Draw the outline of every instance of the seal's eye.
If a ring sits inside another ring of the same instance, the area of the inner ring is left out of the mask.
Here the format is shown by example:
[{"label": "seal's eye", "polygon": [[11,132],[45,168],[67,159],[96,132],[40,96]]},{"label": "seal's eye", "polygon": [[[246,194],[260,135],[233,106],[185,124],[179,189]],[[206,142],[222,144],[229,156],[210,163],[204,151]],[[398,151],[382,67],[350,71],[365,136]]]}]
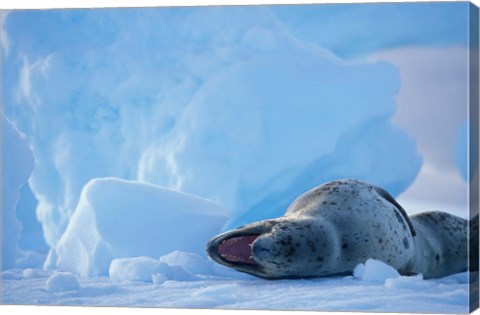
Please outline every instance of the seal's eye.
[{"label": "seal's eye", "polygon": [[256,264],[256,262],[253,258],[252,251],[252,244],[259,235],[248,235],[246,236],[239,236],[226,239],[221,242],[218,246],[217,251],[218,255],[227,261],[233,263]]}]

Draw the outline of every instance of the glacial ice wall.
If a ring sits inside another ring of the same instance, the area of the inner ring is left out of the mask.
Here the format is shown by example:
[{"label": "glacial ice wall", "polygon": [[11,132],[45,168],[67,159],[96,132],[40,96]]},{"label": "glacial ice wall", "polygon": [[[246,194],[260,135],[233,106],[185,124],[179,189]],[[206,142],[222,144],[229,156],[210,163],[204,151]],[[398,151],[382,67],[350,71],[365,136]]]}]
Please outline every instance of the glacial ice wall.
[{"label": "glacial ice wall", "polygon": [[32,152],[25,138],[12,124],[2,113],[1,132],[2,137],[1,142],[2,147],[0,151],[2,155],[1,162],[2,173],[1,198],[2,202],[1,209],[2,218],[1,225],[1,234],[2,246],[1,248],[2,268],[9,269],[15,265],[15,261],[19,256],[19,243],[22,226],[16,215],[16,208],[19,200],[21,187],[25,185],[34,167],[34,160]]},{"label": "glacial ice wall", "polygon": [[7,116],[13,117],[32,144],[37,164],[29,183],[38,201],[37,215],[42,224],[47,243],[54,248],[62,236],[78,203],[83,186],[94,178],[114,176],[120,178],[148,182],[213,200],[232,212],[226,228],[261,218],[281,215],[292,200],[302,192],[329,179],[354,176],[385,188],[393,194],[401,193],[414,179],[421,163],[413,138],[390,122],[400,84],[397,70],[389,64],[343,61],[327,50],[301,40],[292,35],[267,7],[212,7],[197,8],[49,11],[25,11],[10,13],[4,27],[10,38],[9,53],[5,58],[5,97],[13,102],[5,108]]}]

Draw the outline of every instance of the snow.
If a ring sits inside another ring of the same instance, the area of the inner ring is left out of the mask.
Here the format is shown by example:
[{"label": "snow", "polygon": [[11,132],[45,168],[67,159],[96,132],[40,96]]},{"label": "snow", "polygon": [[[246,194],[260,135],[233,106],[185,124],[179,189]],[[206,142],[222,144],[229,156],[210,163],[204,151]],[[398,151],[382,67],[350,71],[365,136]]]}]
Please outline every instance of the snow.
[{"label": "snow", "polygon": [[172,266],[176,266],[180,267],[187,272],[194,275],[202,274],[204,275],[213,273],[212,262],[208,260],[203,256],[193,253],[183,252],[177,250],[169,254],[160,257],[159,261],[167,264]]},{"label": "snow", "polygon": [[22,277],[26,279],[28,278],[32,278],[36,276],[37,275],[35,270],[31,268],[26,268],[28,269],[24,269],[22,273]]},{"label": "snow", "polygon": [[[420,274],[409,276],[401,276],[396,269],[381,261],[372,259],[368,259],[364,264],[358,264],[354,270],[353,277],[366,282],[371,283],[383,284],[386,289],[391,290],[403,291],[405,290],[414,292],[417,291],[431,289],[435,286],[435,281],[424,281],[423,276]],[[464,273],[455,275],[451,277],[460,281],[451,283],[468,283],[468,273]],[[439,281],[443,283],[449,282],[450,277],[446,277]]]},{"label": "snow", "polygon": [[109,277],[115,282],[133,281],[150,282],[157,284],[162,284],[168,280],[185,281],[192,281],[196,279],[194,275],[185,270],[181,267],[177,265],[170,265],[159,260],[142,256],[143,257],[138,257],[118,259],[113,260],[110,266],[109,273]]},{"label": "snow", "polygon": [[58,259],[58,256],[55,250],[56,249],[51,248],[48,253],[43,264],[43,269],[48,270],[54,270],[57,268],[56,263]]},{"label": "snow", "polygon": [[18,268],[36,268],[42,266],[44,262],[46,257],[43,253],[31,250],[21,250],[19,253],[19,257],[16,259],[15,263],[15,267]]},{"label": "snow", "polygon": [[157,269],[165,269],[164,264],[162,264],[157,260],[143,256],[143,257],[126,258],[120,259],[116,259],[112,260],[109,271],[109,276],[112,280],[116,282],[129,281],[142,281],[147,282],[152,281],[152,275],[157,273]]},{"label": "snow", "polygon": [[370,281],[383,283],[387,280],[393,278],[393,279],[401,277],[396,269],[385,263],[381,261],[372,259],[368,259],[364,264],[360,264],[355,267],[353,274],[354,277],[364,281]]},{"label": "snow", "polygon": [[48,278],[45,284],[45,290],[52,292],[75,291],[80,288],[79,284],[76,278],[72,273],[66,272],[55,272]]},{"label": "snow", "polygon": [[[388,287],[382,282],[363,281],[352,276],[309,279],[269,281],[248,276],[238,277],[213,276],[198,278],[194,281],[167,280],[158,276],[156,281],[131,281],[115,282],[107,277],[86,278],[77,277],[79,288],[75,291],[52,292],[45,290],[45,284],[49,277],[48,273],[32,278],[22,279],[20,270],[9,270],[10,276],[6,278],[2,272],[3,287],[2,302],[8,304],[77,305],[104,306],[164,307],[173,308],[194,308],[296,310],[337,311],[347,311],[437,313],[467,313],[469,291],[468,274],[464,273],[441,279],[422,280],[403,277],[398,278]],[[405,278],[409,278],[410,284],[403,283]]]},{"label": "snow", "polygon": [[425,288],[431,285],[430,283],[423,281],[423,276],[421,275],[416,275],[414,276],[391,278],[385,280],[385,287],[389,289],[393,289],[391,288],[397,289],[416,290],[420,290]]},{"label": "snow", "polygon": [[109,271],[109,276],[114,282],[133,281],[152,282],[156,284],[162,284],[168,280],[183,281],[195,281],[203,277],[214,274],[214,270],[212,266],[212,262],[206,258],[194,253],[183,252],[179,251],[175,251],[171,253],[163,256],[161,256],[159,260],[144,256],[128,258],[114,259],[111,263]]},{"label": "snow", "polygon": [[205,247],[208,240],[217,234],[227,217],[227,211],[216,203],[193,196],[163,188],[155,185],[112,178],[91,180],[83,189],[79,203],[64,234],[55,248],[57,256],[56,266],[83,276],[103,276],[108,274],[109,267],[113,259],[142,256],[159,257],[177,250],[195,253],[205,256]]},{"label": "snow", "polygon": [[16,208],[20,195],[20,189],[27,181],[34,166],[34,160],[32,152],[28,145],[26,138],[22,135],[2,113],[1,118],[2,137],[1,141],[3,150],[0,151],[2,154],[2,163],[1,167],[2,171],[2,182],[1,186],[2,192],[1,196],[2,200],[1,210],[2,214],[1,227],[2,234],[0,238],[2,241],[1,251],[2,255],[1,266],[6,269],[11,268],[15,265],[15,260],[20,256],[19,245],[21,230],[21,224],[16,215]]}]

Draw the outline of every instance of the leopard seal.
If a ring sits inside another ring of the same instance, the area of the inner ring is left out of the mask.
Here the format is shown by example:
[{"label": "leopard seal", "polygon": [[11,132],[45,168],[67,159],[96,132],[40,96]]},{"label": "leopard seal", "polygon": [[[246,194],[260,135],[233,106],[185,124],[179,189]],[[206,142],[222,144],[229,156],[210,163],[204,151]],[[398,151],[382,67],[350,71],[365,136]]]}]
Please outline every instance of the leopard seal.
[{"label": "leopard seal", "polygon": [[215,262],[258,277],[269,279],[319,277],[351,274],[356,266],[370,258],[380,260],[396,268],[402,275],[421,274],[426,278],[436,278],[467,270],[468,264],[467,220],[439,211],[424,212],[410,217],[398,202],[384,189],[356,179],[342,179],[323,184],[303,194],[292,203],[282,217],[248,224],[217,236],[210,240],[207,245],[207,255]]}]

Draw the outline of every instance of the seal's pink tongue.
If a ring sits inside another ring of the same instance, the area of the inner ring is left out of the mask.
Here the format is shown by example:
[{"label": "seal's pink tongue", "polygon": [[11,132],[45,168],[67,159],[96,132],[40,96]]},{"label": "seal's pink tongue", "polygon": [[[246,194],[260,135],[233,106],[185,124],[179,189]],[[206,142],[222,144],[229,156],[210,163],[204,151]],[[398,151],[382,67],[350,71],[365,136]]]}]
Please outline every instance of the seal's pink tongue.
[{"label": "seal's pink tongue", "polygon": [[259,235],[250,235],[248,236],[243,236],[230,238],[225,240],[220,243],[217,249],[218,254],[224,259],[230,262],[235,262],[251,264],[256,264],[256,263],[252,256],[251,248],[252,244]]}]

